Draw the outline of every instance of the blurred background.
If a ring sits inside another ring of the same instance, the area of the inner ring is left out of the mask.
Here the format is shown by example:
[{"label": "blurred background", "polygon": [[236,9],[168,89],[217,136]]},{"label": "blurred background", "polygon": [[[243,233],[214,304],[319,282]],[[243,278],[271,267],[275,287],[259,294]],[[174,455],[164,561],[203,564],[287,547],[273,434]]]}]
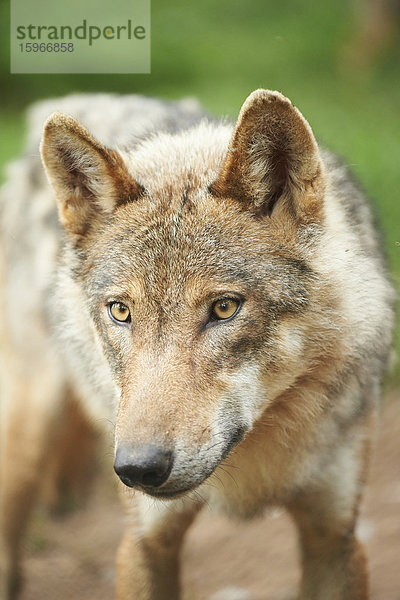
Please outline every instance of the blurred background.
[{"label": "blurred background", "polygon": [[[2,25],[0,65],[0,158],[1,180],[5,177],[4,165],[22,150],[24,138],[24,108],[37,99],[81,91],[101,91],[148,94],[170,99],[195,95],[212,114],[235,117],[244,99],[254,88],[263,87],[280,90],[296,104],[309,121],[320,142],[346,159],[370,197],[383,231],[383,241],[396,285],[400,279],[400,0],[336,0],[330,3],[311,0],[203,0],[194,3],[187,0],[152,0],[152,70],[150,75],[9,75],[8,2],[0,1],[0,21]],[[371,496],[367,502],[364,537],[371,540],[369,550],[372,555],[373,589],[387,600],[399,600],[400,581],[395,566],[395,545],[400,543],[399,517],[400,489],[396,474],[399,455],[394,423],[400,425],[399,402],[388,403],[387,425],[383,424],[381,452],[376,460]],[[230,580],[234,573],[238,585],[253,587],[256,594],[267,590],[267,583],[260,576],[257,564],[259,529],[257,524],[247,533],[235,531],[248,553],[255,553],[256,571],[243,571],[246,560],[239,559],[232,535],[220,522],[205,522],[205,527],[196,526],[192,538],[195,550],[187,550],[188,571],[184,579],[205,595],[223,573]],[[285,541],[280,549],[264,556],[269,562],[268,572],[272,580],[281,567],[278,579],[287,576],[286,590],[270,598],[290,598],[296,576],[293,559],[287,559]],[[59,536],[58,523],[44,533],[40,520],[34,526],[30,544],[33,557],[32,573],[41,573],[40,558]],[[218,547],[225,546],[225,568],[216,570],[206,533],[211,527]],[[109,523],[108,539],[114,535],[117,541],[120,526],[113,521],[103,496],[102,504],[94,509],[104,524]],[[284,541],[287,523],[277,526],[273,520],[268,533],[262,533],[262,544],[268,536]],[[90,566],[89,574],[103,567],[89,558],[89,549],[81,546],[77,552],[82,563]],[[398,398],[396,386],[400,381],[400,369],[397,363],[389,379],[390,399]],[[94,576],[80,587],[79,598],[102,597],[102,591],[86,596],[82,590],[94,585]],[[26,600],[48,597],[40,586],[38,575],[38,591],[26,595]],[[75,527],[79,532],[85,519],[78,515]],[[367,527],[378,529],[381,537],[373,538]],[[69,544],[74,544],[74,526],[72,522]],[[206,570],[195,571],[202,560]],[[48,590],[53,585],[46,570]],[[209,582],[204,579],[204,572],[211,573]],[[90,540],[91,547],[96,535],[92,530]],[[400,352],[400,338],[397,334],[396,346]],[[48,598],[65,598],[61,593],[54,595]],[[112,552],[103,563],[108,565]]]}]

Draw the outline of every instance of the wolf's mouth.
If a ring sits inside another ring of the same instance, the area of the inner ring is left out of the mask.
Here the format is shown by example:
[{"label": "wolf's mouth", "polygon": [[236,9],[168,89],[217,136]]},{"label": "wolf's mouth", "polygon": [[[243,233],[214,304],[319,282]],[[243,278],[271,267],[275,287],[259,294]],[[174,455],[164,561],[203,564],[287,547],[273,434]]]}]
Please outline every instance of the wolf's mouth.
[{"label": "wolf's mouth", "polygon": [[168,500],[177,499],[182,497],[194,490],[203,482],[201,481],[200,483],[196,483],[193,487],[188,487],[177,490],[171,490],[150,488],[146,488],[142,487],[138,489],[141,491],[154,498],[164,500],[162,499]]},{"label": "wolf's mouth", "polygon": [[236,429],[230,439],[222,455],[220,462],[226,459],[235,446],[237,446],[244,438],[248,428],[241,426]]},{"label": "wolf's mouth", "polygon": [[162,486],[157,488],[143,485],[139,487],[141,491],[154,498],[161,499],[177,499],[193,491],[208,479],[218,467],[222,461],[226,459],[233,449],[235,447],[243,440],[247,430],[245,427],[238,427],[235,431],[224,449],[219,460],[213,467],[208,469],[201,479],[190,484],[177,489],[169,488],[168,481]]}]

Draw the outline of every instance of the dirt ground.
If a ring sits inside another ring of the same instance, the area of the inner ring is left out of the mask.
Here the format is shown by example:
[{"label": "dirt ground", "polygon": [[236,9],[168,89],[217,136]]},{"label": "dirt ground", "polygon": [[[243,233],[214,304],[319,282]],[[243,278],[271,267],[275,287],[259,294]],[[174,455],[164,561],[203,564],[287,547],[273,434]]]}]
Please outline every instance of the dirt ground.
[{"label": "dirt ground", "polygon": [[[184,600],[294,600],[299,576],[296,554],[295,532],[289,519],[283,512],[276,510],[255,521],[248,523],[234,523],[204,510],[188,534],[183,554],[183,576]],[[87,505],[62,518],[47,518],[40,512],[35,516],[27,544],[25,562],[25,583],[21,600],[112,600],[114,596],[114,557],[123,526],[124,516],[112,487],[101,479],[97,481]],[[364,541],[369,559],[372,600],[400,600],[400,390],[387,397],[378,435],[368,488],[363,506],[358,536]]]}]

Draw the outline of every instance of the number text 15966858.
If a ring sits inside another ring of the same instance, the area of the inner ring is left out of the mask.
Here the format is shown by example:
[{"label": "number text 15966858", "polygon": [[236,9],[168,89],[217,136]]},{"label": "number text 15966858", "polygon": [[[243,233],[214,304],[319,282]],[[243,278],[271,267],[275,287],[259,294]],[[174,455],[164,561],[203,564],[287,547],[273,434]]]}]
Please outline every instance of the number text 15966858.
[{"label": "number text 15966858", "polygon": [[70,43],[64,42],[59,43],[57,42],[44,42],[40,43],[32,42],[19,43],[20,51],[28,53],[31,52],[37,53],[38,52],[44,53],[57,52],[63,53],[68,52],[74,52],[74,45],[71,41]]}]

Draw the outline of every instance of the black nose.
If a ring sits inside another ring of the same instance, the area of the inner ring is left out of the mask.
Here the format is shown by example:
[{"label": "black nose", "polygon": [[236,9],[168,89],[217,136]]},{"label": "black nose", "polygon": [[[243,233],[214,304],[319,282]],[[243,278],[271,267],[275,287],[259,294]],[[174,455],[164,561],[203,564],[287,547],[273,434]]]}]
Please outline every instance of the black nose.
[{"label": "black nose", "polygon": [[144,445],[139,447],[127,446],[122,446],[117,451],[114,466],[115,471],[123,483],[130,487],[138,486],[149,487],[160,487],[168,478],[172,469],[173,459],[172,452],[166,450],[153,445]]}]

